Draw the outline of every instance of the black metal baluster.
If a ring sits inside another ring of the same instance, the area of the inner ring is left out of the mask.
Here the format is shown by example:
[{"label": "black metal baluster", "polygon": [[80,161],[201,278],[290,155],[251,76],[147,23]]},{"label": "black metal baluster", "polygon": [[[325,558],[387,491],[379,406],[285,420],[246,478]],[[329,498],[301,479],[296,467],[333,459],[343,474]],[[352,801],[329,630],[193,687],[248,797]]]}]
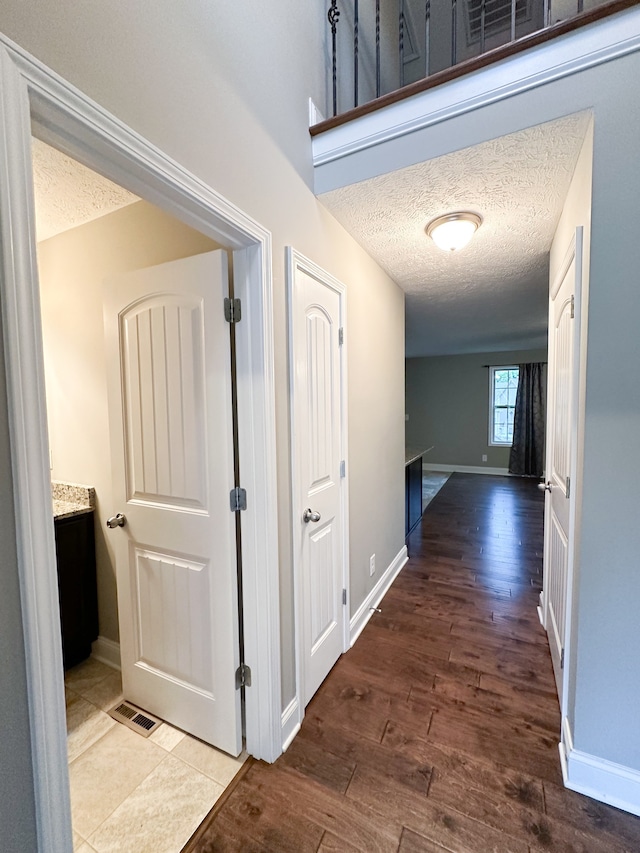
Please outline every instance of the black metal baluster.
[{"label": "black metal baluster", "polygon": [[331,0],[331,5],[328,11],[328,20],[331,26],[332,42],[332,47],[333,101],[333,115],[337,116],[337,23],[340,15],[340,11],[337,7],[337,0]]},{"label": "black metal baluster", "polygon": [[579,14],[583,12],[584,10],[584,0],[578,0],[577,5],[577,13]]},{"label": "black metal baluster", "polygon": [[404,87],[404,6],[404,0],[399,0],[399,88]]},{"label": "black metal baluster", "polygon": [[425,9],[425,76],[428,77],[430,72],[429,70],[430,50],[430,28],[431,6],[430,0],[426,0]]},{"label": "black metal baluster", "polygon": [[452,4],[452,25],[451,48],[451,66],[455,66],[457,59],[457,0],[451,0]]},{"label": "black metal baluster", "polygon": [[515,41],[516,35],[516,0],[511,0],[511,41]]},{"label": "black metal baluster", "polygon": [[359,97],[359,0],[354,0],[354,107],[358,107]]},{"label": "black metal baluster", "polygon": [[481,0],[480,13],[480,52],[482,55],[485,51],[485,31],[486,9],[486,0]]},{"label": "black metal baluster", "polygon": [[381,91],[381,67],[380,44],[380,0],[376,0],[376,98],[380,97]]}]

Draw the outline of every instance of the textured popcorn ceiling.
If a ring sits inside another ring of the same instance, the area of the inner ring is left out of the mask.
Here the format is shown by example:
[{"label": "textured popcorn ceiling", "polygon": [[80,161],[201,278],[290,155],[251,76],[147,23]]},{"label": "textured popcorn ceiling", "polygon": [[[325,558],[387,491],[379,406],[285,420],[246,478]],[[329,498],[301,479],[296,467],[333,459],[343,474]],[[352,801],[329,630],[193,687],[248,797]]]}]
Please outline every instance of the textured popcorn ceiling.
[{"label": "textured popcorn ceiling", "polygon": [[32,148],[37,240],[41,241],[102,216],[139,200],[136,196],[37,139],[32,138]]},{"label": "textured popcorn ceiling", "polygon": [[[548,272],[548,252],[589,121],[588,113],[580,113],[330,192],[320,196],[322,202],[406,292],[406,348],[408,356],[430,355],[528,348],[546,345]],[[425,224],[440,214],[462,209],[481,213],[484,222],[467,248],[451,255],[441,251],[424,233]]]}]

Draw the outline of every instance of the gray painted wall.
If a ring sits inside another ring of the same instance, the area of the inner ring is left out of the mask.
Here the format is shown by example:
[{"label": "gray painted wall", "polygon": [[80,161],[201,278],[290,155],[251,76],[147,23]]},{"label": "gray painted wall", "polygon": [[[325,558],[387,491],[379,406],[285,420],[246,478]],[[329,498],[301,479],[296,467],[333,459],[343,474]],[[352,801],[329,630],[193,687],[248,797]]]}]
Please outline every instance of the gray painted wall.
[{"label": "gray painted wall", "polygon": [[15,523],[11,489],[12,481],[8,426],[6,414],[6,392],[2,332],[0,323],[0,540],[2,547],[0,574],[2,588],[0,596],[0,658],[2,662],[0,670],[0,718],[2,722],[0,738],[0,843],[3,853],[36,853],[34,794],[31,776],[32,770],[24,652],[15,542]]},{"label": "gray painted wall", "polygon": [[[490,446],[488,439],[489,411],[489,372],[483,365],[507,365],[547,360],[546,349],[406,359],[406,414],[410,417],[405,426],[407,445],[418,448],[434,447],[423,459],[427,463],[496,468],[508,468],[510,448]],[[487,454],[487,462],[482,461],[482,454]]]},{"label": "gray painted wall", "polygon": [[578,635],[574,735],[575,747],[640,771],[640,727],[637,720],[640,703],[640,523],[640,383],[634,379],[640,360],[640,289],[637,284],[640,267],[640,242],[630,224],[636,214],[640,188],[640,171],[637,154],[640,135],[640,110],[629,80],[640,79],[640,56],[636,55],[613,63],[608,70],[611,96],[595,97],[590,280],[582,522],[579,574]]}]

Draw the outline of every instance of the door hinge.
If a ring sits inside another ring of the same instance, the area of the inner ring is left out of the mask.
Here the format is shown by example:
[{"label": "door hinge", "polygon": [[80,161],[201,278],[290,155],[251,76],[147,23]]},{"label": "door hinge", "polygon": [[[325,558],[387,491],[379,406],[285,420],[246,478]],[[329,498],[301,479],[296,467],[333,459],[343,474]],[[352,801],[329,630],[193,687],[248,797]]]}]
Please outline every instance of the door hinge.
[{"label": "door hinge", "polygon": [[575,299],[573,294],[571,298],[570,319],[574,319],[575,315]]},{"label": "door hinge", "polygon": [[249,666],[243,663],[236,669],[235,677],[236,689],[240,689],[244,687],[251,687],[251,671]]},{"label": "door hinge", "polygon": [[347,591],[345,587],[342,592],[342,604],[345,605],[347,604]]},{"label": "door hinge", "polygon": [[565,650],[564,648],[561,649],[560,662],[560,668],[562,669],[564,668]]},{"label": "door hinge", "polygon": [[571,481],[569,476],[567,476],[566,481],[566,492],[565,497],[568,499],[570,496],[571,485]]},{"label": "door hinge", "polygon": [[344,344],[344,330],[341,326],[338,331],[338,341],[340,347]]},{"label": "door hinge", "polygon": [[340,463],[340,477],[345,479],[346,475],[346,462],[347,461],[343,460]]},{"label": "door hinge", "polygon": [[224,300],[224,313],[226,321],[230,323],[238,323],[241,319],[241,300],[238,298],[233,298],[226,297]]},{"label": "door hinge", "polygon": [[239,487],[233,488],[230,493],[230,510],[233,512],[243,511],[247,509],[247,504],[246,489]]}]

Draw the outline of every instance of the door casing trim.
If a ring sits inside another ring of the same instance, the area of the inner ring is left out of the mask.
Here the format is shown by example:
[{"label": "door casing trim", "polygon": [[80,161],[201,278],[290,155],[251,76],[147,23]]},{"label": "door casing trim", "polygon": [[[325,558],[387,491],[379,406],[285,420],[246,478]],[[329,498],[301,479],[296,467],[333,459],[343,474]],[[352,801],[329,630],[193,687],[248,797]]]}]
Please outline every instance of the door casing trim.
[{"label": "door casing trim", "polygon": [[[553,329],[553,301],[572,263],[575,262],[575,321],[572,357],[573,375],[571,407],[571,432],[573,437],[569,463],[573,494],[569,515],[569,527],[572,534],[569,539],[567,584],[565,608],[564,667],[562,674],[562,698],[560,705],[561,719],[570,719],[573,702],[571,687],[576,628],[575,591],[576,567],[580,528],[580,510],[582,502],[582,454],[579,448],[584,421],[584,412],[586,384],[585,358],[586,348],[586,326],[584,320],[587,308],[587,295],[584,278],[584,226],[578,225],[575,229],[568,244],[563,260],[550,284],[549,297],[549,330]],[[545,535],[543,573],[543,589],[540,596],[541,608],[541,622],[547,633],[549,632],[549,538],[547,533],[551,528],[551,502],[545,492],[544,525]],[[551,478],[551,461],[553,407],[556,403],[552,398],[552,383],[548,381],[547,390],[547,406],[545,478]],[[556,355],[553,335],[550,330],[548,348],[548,376],[554,370]]]},{"label": "door casing trim", "polygon": [[6,37],[0,34],[0,229],[1,260],[0,301],[2,311],[18,559],[34,781],[38,850],[72,850],[63,680],[50,483],[42,343],[36,256],[31,151],[31,127],[40,138],[233,250],[236,295],[242,299],[244,320],[237,328],[239,445],[243,468],[243,485],[252,497],[243,518],[243,565],[246,661],[252,670],[252,683],[245,700],[247,749],[252,755],[272,762],[281,752],[280,654],[272,276],[272,242],[270,232]]},{"label": "door casing trim", "polygon": [[294,621],[296,680],[296,692],[282,720],[283,731],[282,735],[283,749],[291,742],[302,722],[305,710],[303,689],[304,677],[302,622],[302,598],[301,569],[295,541],[295,532],[299,527],[298,453],[296,448],[294,351],[293,316],[295,277],[298,270],[304,272],[338,293],[340,300],[340,313],[343,332],[343,343],[340,347],[340,364],[341,434],[342,458],[345,463],[345,476],[341,477],[340,508],[343,531],[342,564],[343,574],[343,587],[346,591],[346,602],[343,606],[343,653],[350,649],[349,516],[348,405],[347,374],[348,331],[347,326],[347,288],[343,283],[292,247],[286,246],[286,257],[289,354],[289,388],[291,435],[291,493],[292,515],[292,545],[294,588]]}]

